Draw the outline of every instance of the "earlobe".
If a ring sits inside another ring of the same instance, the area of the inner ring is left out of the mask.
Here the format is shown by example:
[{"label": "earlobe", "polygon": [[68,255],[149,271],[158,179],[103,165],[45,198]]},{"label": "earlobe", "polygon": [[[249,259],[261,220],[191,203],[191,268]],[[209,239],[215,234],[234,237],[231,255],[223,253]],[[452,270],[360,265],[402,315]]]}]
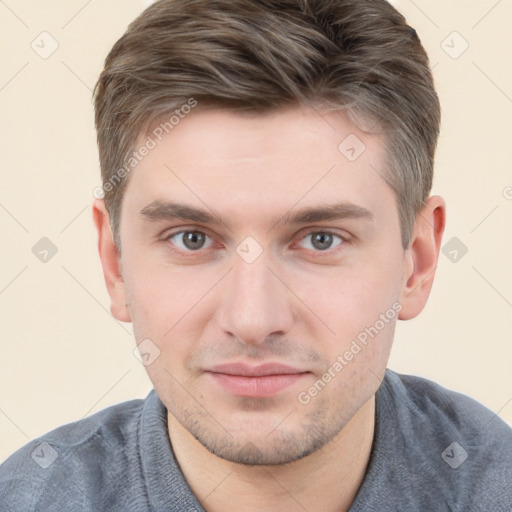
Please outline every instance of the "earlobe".
[{"label": "earlobe", "polygon": [[93,219],[98,235],[98,248],[107,290],[111,299],[111,305],[110,309],[112,314],[117,320],[130,323],[131,319],[126,304],[127,303],[125,286],[121,270],[121,261],[119,253],[113,239],[112,231],[110,225],[110,216],[103,199],[95,199],[93,206]]},{"label": "earlobe", "polygon": [[446,209],[444,200],[438,196],[432,196],[427,200],[417,216],[410,245],[406,254],[404,281],[402,289],[401,302],[403,308],[399,315],[399,319],[406,320],[416,317],[423,309],[431,291],[440,250],[442,237],[445,227]]}]

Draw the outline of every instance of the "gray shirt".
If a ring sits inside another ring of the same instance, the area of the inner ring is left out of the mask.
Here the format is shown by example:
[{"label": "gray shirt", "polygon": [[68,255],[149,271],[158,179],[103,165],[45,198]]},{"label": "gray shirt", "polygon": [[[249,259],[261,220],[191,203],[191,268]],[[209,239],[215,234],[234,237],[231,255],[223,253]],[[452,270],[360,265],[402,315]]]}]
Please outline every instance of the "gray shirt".
[{"label": "gray shirt", "polygon": [[[376,420],[374,441],[365,478],[351,507],[350,512],[443,512],[512,512],[512,429],[494,413],[469,397],[446,389],[426,379],[398,374],[388,369],[376,395]],[[113,512],[181,512],[204,511],[190,489],[176,462],[167,432],[167,411],[153,389],[146,398],[125,402],[105,409],[87,418],[58,428],[29,443],[17,451],[0,466],[0,512],[106,511]]]}]

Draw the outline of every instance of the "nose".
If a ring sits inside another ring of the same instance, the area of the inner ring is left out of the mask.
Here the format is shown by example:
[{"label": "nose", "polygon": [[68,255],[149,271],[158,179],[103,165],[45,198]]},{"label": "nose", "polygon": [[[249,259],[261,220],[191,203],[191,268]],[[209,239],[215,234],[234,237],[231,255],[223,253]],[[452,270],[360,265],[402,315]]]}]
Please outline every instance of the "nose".
[{"label": "nose", "polygon": [[286,280],[272,263],[272,259],[267,257],[265,250],[256,261],[249,263],[235,253],[233,268],[226,277],[220,299],[220,303],[216,311],[218,325],[224,332],[234,336],[245,344],[258,345],[262,343],[271,335],[286,335],[292,327],[294,317],[292,300],[293,295],[284,284]]}]

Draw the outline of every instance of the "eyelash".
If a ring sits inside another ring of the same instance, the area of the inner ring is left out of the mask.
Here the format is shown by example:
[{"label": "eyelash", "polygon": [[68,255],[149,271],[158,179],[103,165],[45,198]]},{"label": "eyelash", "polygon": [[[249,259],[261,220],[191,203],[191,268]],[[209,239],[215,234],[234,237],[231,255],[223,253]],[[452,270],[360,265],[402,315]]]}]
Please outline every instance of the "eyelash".
[{"label": "eyelash", "polygon": [[[299,239],[301,241],[314,234],[319,234],[330,235],[340,240],[340,242],[332,248],[327,249],[323,251],[311,249],[307,249],[308,251],[312,251],[315,256],[330,255],[336,252],[336,248],[342,246],[348,242],[348,237],[340,235],[339,233],[327,230],[311,230]],[[187,256],[204,253],[205,249],[203,248],[196,250],[188,250],[176,249],[171,241],[172,238],[178,235],[186,233],[195,232],[203,234],[212,239],[206,232],[195,229],[182,229],[180,230],[166,234],[162,241],[168,244],[171,251],[180,255],[187,255]]]}]

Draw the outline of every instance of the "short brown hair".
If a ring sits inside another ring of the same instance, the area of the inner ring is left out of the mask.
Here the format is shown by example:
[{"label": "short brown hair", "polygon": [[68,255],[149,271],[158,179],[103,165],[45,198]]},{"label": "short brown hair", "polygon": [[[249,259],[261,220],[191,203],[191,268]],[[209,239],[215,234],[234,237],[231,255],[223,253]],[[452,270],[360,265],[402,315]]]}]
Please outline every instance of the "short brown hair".
[{"label": "short brown hair", "polygon": [[373,123],[385,136],[387,155],[386,179],[396,193],[404,249],[408,247],[416,215],[428,196],[432,185],[433,164],[440,123],[440,107],[426,54],[415,31],[408,26],[403,16],[385,0],[160,0],[149,7],[131,24],[109,53],[95,89],[95,118],[105,203],[109,212],[115,243],[120,251],[119,225],[122,197],[129,178],[127,163],[139,137],[148,133],[149,126],[162,116],[193,100],[201,104],[240,111],[263,112],[296,103],[331,110],[347,110],[353,120],[364,119]]}]

